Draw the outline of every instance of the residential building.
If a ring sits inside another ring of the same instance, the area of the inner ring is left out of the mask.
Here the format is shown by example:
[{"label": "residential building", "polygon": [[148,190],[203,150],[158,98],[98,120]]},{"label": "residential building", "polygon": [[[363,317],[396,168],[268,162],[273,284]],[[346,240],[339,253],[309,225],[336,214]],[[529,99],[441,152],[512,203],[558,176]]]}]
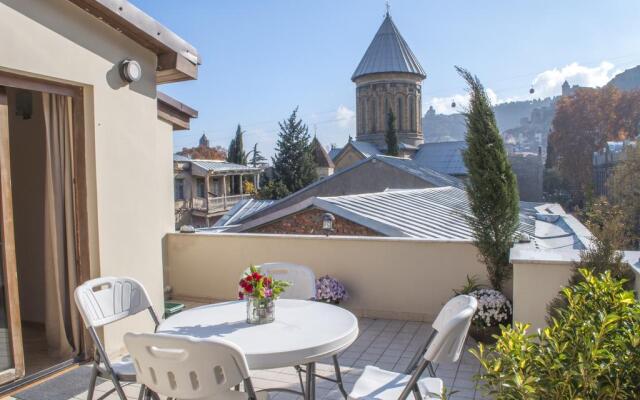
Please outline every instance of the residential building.
[{"label": "residential building", "polygon": [[[176,230],[185,225],[192,225],[196,227],[208,227],[240,201],[251,197],[260,186],[259,178],[263,168],[236,164],[218,160],[194,160],[178,155],[174,155],[174,182],[175,218]],[[245,193],[246,182],[250,182],[255,192]]]},{"label": "residential building", "polygon": [[341,170],[328,177],[317,181],[300,190],[257,211],[237,219],[235,223],[243,223],[283,209],[301,202],[312,197],[334,196],[378,192],[388,189],[401,189],[439,187],[449,186],[462,187],[462,182],[456,178],[420,166],[408,159],[380,155],[376,155],[360,161],[349,167]]},{"label": "residential building", "polygon": [[356,140],[369,143],[380,149],[386,148],[385,135],[388,125],[387,121],[389,110],[395,115],[399,143],[405,145],[401,148],[403,155],[413,154],[424,141],[421,122],[422,108],[421,86],[426,74],[419,62],[400,33],[388,11],[383,22],[350,79],[356,84]]},{"label": "residential building", "polygon": [[[164,237],[173,230],[172,130],[189,128],[189,120],[197,115],[197,111],[159,92],[158,85],[196,79],[201,58],[194,47],[132,4],[119,0],[70,0],[24,1],[1,0],[0,5],[0,36],[3,40],[0,55],[0,226],[3,300],[0,304],[0,392],[92,356],[93,348],[74,305],[73,289],[87,279],[105,276],[131,276],[144,284],[158,316],[164,313]],[[100,329],[100,336],[110,354],[122,353],[124,332],[154,329],[151,320],[134,318],[125,325],[115,324]]]}]

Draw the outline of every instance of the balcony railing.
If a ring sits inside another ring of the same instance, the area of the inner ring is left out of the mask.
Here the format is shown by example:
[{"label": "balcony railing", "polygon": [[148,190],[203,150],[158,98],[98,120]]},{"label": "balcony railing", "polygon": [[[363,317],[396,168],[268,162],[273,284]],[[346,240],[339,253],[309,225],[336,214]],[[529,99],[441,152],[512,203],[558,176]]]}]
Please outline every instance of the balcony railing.
[{"label": "balcony railing", "polygon": [[252,195],[246,194],[241,194],[239,195],[229,195],[225,197],[219,196],[217,197],[211,196],[207,199],[200,197],[194,197],[192,204],[192,209],[200,211],[205,211],[209,213],[224,211],[228,210],[241,200],[248,199],[252,197]]}]

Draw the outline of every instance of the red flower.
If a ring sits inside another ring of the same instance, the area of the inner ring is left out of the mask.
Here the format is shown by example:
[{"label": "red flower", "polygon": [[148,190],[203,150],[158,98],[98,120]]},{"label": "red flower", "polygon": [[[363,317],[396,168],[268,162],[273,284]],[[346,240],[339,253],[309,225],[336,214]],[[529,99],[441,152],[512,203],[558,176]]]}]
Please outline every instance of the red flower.
[{"label": "red flower", "polygon": [[252,287],[254,286],[250,286],[250,285],[246,287],[245,290],[248,294],[251,294],[252,293],[254,288]]},{"label": "red flower", "polygon": [[257,272],[255,272],[251,275],[254,280],[259,281],[262,276]]},{"label": "red flower", "polygon": [[269,277],[265,277],[263,282],[264,286],[269,287],[271,286],[272,281]]},{"label": "red flower", "polygon": [[244,295],[240,290],[238,293],[238,297],[241,301],[242,300],[244,299]]}]

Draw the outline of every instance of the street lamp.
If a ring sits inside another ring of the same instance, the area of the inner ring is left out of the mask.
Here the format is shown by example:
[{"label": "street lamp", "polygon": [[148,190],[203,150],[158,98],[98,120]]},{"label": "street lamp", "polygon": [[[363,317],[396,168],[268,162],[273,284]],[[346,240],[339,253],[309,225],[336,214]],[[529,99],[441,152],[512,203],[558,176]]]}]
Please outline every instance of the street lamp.
[{"label": "street lamp", "polygon": [[334,227],[333,227],[335,220],[335,218],[333,214],[329,213],[325,213],[322,218],[322,229],[327,237],[330,233],[334,231]]}]

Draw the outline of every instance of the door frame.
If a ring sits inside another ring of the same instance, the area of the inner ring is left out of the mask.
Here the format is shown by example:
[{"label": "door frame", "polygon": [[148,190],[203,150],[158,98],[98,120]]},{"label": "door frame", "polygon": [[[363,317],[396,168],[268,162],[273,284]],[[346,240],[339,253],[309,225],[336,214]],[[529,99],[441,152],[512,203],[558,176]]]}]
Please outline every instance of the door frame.
[{"label": "door frame", "polygon": [[[72,101],[73,149],[73,195],[75,224],[74,228],[76,247],[76,264],[77,284],[79,285],[90,279],[90,241],[88,203],[87,196],[88,192],[85,123],[85,109],[84,98],[85,90],[83,86],[57,82],[41,78],[37,78],[0,70],[0,88],[7,87],[62,95],[71,97]],[[79,360],[88,359],[92,351],[92,343],[85,329],[80,337]],[[19,319],[18,285],[15,258],[15,244],[14,244],[12,265],[14,281],[12,281],[15,303]],[[19,347],[22,351],[22,336],[17,334],[20,327],[18,318],[18,328],[16,332],[16,339],[20,341]],[[6,125],[6,135],[0,134],[0,138],[7,135],[6,147],[9,152],[8,143],[8,119]],[[0,385],[7,383],[0,375]],[[24,362],[21,363],[22,375],[24,377]],[[0,142],[0,145],[4,148],[6,144]],[[77,313],[79,318],[79,312],[75,308],[73,311]],[[9,170],[8,178],[12,177]],[[0,116],[0,124],[3,120]],[[1,158],[5,159],[3,153]]]}]

